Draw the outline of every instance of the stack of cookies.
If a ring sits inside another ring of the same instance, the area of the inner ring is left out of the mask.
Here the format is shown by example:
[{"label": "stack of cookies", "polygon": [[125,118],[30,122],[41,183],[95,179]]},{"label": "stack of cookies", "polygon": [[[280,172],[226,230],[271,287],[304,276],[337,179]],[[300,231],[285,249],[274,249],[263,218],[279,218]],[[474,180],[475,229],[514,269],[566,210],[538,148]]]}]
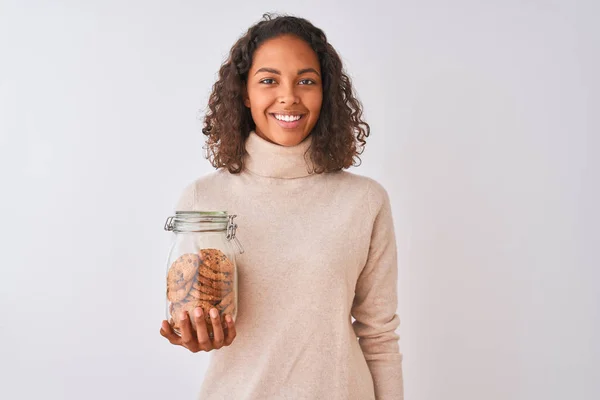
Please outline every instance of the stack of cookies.
[{"label": "stack of cookies", "polygon": [[167,297],[170,302],[169,311],[171,315],[170,324],[176,331],[180,331],[180,317],[183,310],[191,314],[196,307],[202,307],[209,334],[212,334],[212,325],[209,314],[210,308],[218,308],[220,315],[228,314],[233,316],[235,309],[235,292],[233,288],[234,265],[223,252],[217,249],[203,249],[196,253],[187,253],[180,256],[172,263],[167,275]]}]

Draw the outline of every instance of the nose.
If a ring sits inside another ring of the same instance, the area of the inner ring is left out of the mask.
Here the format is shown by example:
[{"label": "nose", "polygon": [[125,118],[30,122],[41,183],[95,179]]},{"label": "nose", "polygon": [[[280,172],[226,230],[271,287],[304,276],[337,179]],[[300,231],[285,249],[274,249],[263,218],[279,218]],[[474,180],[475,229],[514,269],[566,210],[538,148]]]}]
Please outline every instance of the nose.
[{"label": "nose", "polygon": [[280,104],[295,104],[299,102],[299,98],[295,91],[295,86],[292,84],[282,84],[280,87],[280,93],[278,93],[278,100]]}]

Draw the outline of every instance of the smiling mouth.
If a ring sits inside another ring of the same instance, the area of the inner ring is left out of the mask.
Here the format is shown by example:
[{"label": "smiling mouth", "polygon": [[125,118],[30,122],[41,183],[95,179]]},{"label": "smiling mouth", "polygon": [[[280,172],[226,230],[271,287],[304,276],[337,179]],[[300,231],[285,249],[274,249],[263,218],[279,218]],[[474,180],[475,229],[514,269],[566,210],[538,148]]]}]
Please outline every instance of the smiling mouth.
[{"label": "smiling mouth", "polygon": [[291,129],[296,128],[298,127],[305,116],[305,114],[297,115],[293,115],[296,116],[300,116],[300,118],[296,120],[289,121],[281,120],[277,118],[276,118],[274,113],[270,113],[269,115],[277,122],[277,124],[283,128]]}]

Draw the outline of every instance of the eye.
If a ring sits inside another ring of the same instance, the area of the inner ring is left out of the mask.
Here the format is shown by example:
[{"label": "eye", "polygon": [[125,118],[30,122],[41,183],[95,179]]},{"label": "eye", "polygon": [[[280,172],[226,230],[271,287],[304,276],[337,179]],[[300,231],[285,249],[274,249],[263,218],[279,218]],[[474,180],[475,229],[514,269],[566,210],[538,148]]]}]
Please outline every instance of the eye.
[{"label": "eye", "polygon": [[[315,83],[316,82],[310,79],[304,79],[299,82],[303,85],[314,85]],[[301,83],[303,82],[309,82],[307,83]]]},{"label": "eye", "polygon": [[271,83],[266,81],[269,81],[275,82],[274,79],[268,78],[267,78],[262,80],[258,83],[270,84]]}]

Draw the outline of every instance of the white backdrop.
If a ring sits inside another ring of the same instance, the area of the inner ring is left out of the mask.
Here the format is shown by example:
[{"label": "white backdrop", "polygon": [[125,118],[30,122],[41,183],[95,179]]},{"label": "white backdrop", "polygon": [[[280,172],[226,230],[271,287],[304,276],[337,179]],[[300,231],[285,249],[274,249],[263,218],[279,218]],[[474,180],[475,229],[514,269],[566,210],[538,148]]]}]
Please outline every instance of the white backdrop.
[{"label": "white backdrop", "polygon": [[346,64],[373,130],[361,166],[350,171],[374,177],[386,187],[392,199],[399,249],[399,312],[406,400],[600,399],[599,235],[599,79],[600,9],[598,1],[338,1],[305,0],[284,5],[281,1],[223,2],[189,1],[0,1],[0,145],[2,248],[0,351],[1,398],[9,399],[195,399],[210,355],[170,346],[158,333],[163,316],[165,263],[170,237],[162,228],[185,184],[212,170],[203,156],[200,118],[218,69],[236,39],[265,12],[278,11],[303,16],[324,30]]}]

